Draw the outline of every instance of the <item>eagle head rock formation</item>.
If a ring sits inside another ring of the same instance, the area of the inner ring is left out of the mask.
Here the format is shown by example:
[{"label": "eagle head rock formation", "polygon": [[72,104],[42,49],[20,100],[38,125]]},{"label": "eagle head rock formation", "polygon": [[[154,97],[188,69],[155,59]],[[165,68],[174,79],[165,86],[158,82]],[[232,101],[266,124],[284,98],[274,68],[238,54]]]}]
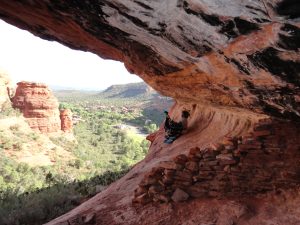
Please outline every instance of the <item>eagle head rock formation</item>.
[{"label": "eagle head rock formation", "polygon": [[143,0],[50,0],[1,0],[0,5],[0,18],[47,40],[54,40],[72,48],[92,52],[104,58],[122,61],[130,72],[137,74],[160,93],[174,98],[176,102],[170,111],[171,117],[179,121],[182,109],[190,110],[189,130],[171,145],[163,144],[164,134],[162,127],[148,139],[152,141],[148,154],[144,160],[134,166],[128,174],[91,199],[72,211],[48,223],[49,225],[78,224],[192,224],[240,225],[300,224],[300,140],[300,53],[300,2],[296,0]]}]

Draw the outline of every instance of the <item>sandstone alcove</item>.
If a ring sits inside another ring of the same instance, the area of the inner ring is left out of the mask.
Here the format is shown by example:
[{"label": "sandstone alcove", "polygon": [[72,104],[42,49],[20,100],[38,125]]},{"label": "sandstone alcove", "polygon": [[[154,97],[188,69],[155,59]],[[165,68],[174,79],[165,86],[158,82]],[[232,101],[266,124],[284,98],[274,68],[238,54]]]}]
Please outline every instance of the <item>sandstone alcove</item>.
[{"label": "sandstone alcove", "polygon": [[[229,1],[225,0],[131,1],[127,0],[67,1],[1,1],[0,6],[0,18],[45,39],[58,41],[72,48],[93,52],[104,58],[123,61],[129,71],[137,74],[156,90],[163,94],[174,98],[176,103],[171,110],[171,115],[177,119],[184,108],[191,111],[190,128],[189,132],[171,145],[167,146],[163,144],[163,129],[151,136],[152,144],[147,157],[133,168],[127,175],[103,192],[69,213],[49,223],[54,224],[129,224],[266,224],[270,222],[282,224],[296,224],[300,221],[298,208],[293,206],[299,204],[299,158],[300,78],[300,45],[299,2],[292,0],[281,0]],[[167,198],[168,204],[158,197],[162,190],[151,188],[153,184],[161,181],[167,170],[192,170],[191,161],[209,167],[208,173],[195,181],[185,175],[188,183],[177,183],[175,189],[166,183],[163,190],[175,193],[178,186],[188,195],[185,202],[179,204]],[[193,193],[208,189],[212,192],[194,197],[190,189],[194,184]],[[213,168],[205,162],[215,163],[215,158],[223,168]],[[220,188],[219,180],[225,180],[226,189]],[[182,169],[173,166],[185,162]],[[202,153],[191,151],[197,147]],[[148,182],[155,176],[154,183]],[[147,189],[139,191],[138,186]],[[198,154],[197,160],[192,157]]]}]

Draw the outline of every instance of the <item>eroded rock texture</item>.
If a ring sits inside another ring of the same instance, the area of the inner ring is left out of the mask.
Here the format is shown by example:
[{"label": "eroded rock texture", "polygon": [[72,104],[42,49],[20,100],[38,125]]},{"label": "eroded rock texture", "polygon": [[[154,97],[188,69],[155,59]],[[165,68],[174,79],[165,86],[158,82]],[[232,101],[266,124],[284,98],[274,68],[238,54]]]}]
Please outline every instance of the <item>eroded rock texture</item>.
[{"label": "eroded rock texture", "polygon": [[[98,0],[72,1],[2,0],[0,4],[0,17],[6,21],[48,40],[56,40],[70,47],[96,53],[101,57],[123,61],[129,71],[137,74],[160,93],[173,97],[177,102],[170,111],[172,119],[179,120],[182,109],[190,110],[189,126],[188,131],[171,145],[163,144],[164,132],[162,128],[148,138],[152,143],[147,157],[133,168],[127,175],[93,198],[69,213],[48,224],[213,224],[221,225],[244,224],[300,224],[299,163],[300,79],[300,19],[299,0],[180,0],[169,1],[151,0]],[[188,159],[182,166],[169,168],[178,155],[185,155]],[[225,149],[214,152],[211,146],[220,145]],[[197,157],[190,156],[192,149],[197,149]],[[222,143],[228,140],[240,140],[240,143]],[[164,183],[165,174],[173,178]],[[261,121],[270,121],[264,126]],[[145,184],[147,180],[154,182]]]},{"label": "eroded rock texture", "polygon": [[32,129],[46,133],[57,132],[61,130],[61,124],[58,107],[58,102],[46,85],[38,83],[24,82],[19,82],[17,87],[15,96],[13,98],[13,107],[20,109],[29,125]]},{"label": "eroded rock texture", "polygon": [[70,109],[64,109],[60,110],[61,129],[62,131],[67,132],[72,132],[73,124],[72,117],[72,113]]},{"label": "eroded rock texture", "polygon": [[241,111],[235,112],[225,109],[216,109],[193,104],[176,103],[171,110],[170,115],[177,121],[180,117],[180,112],[184,109],[190,110],[191,114],[188,131],[172,144],[164,144],[164,132],[163,127],[149,138],[152,142],[149,152],[145,159],[133,167],[131,171],[104,191],[67,214],[48,224],[82,224],[85,217],[94,215],[94,224],[141,224],[145,225],[160,224],[205,224],[228,225],[236,224],[267,225],[271,223],[284,224],[296,224],[300,223],[299,208],[295,206],[300,203],[299,185],[300,181],[300,158],[299,125],[285,120],[271,119],[263,115]]},{"label": "eroded rock texture", "polygon": [[299,58],[300,37],[299,18],[299,1],[291,0],[244,0],[191,0],[157,1],[123,0],[49,1],[26,0],[16,1],[5,0],[0,2],[0,17],[6,21],[26,29],[43,38],[50,40],[56,40],[73,48],[94,52],[102,57],[119,60],[124,62],[128,70],[141,76],[144,80],[161,93],[175,98],[179,100],[194,101],[200,103],[245,108],[278,116],[295,118],[299,119],[299,75],[300,71]]}]

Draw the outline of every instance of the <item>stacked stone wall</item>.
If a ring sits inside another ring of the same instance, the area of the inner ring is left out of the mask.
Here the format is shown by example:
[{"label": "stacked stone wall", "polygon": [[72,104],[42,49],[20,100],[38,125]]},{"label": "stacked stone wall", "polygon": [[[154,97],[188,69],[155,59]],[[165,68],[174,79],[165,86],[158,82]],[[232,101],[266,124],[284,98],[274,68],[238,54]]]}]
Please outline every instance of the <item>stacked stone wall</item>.
[{"label": "stacked stone wall", "polygon": [[300,127],[299,125],[281,121],[274,121],[269,120],[261,120],[254,128],[253,132],[246,136],[225,138],[223,142],[215,144],[202,149],[195,147],[190,149],[188,154],[181,154],[169,161],[162,162],[145,176],[134,193],[133,203],[144,204],[151,202],[179,202],[194,198],[223,197],[233,197],[251,195],[282,189],[299,187],[300,183],[300,145],[298,140],[300,136]]}]

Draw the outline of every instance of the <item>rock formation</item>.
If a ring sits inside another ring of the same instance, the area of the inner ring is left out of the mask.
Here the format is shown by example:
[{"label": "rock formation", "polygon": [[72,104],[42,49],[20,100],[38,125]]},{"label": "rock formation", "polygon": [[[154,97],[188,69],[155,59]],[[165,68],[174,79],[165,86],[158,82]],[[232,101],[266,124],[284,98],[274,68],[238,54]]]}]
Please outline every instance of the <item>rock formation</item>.
[{"label": "rock formation", "polygon": [[67,132],[72,132],[73,125],[72,118],[72,114],[71,110],[67,109],[63,109],[61,110],[60,111],[61,128],[62,131]]},{"label": "rock formation", "polygon": [[3,71],[0,70],[0,112],[5,103],[6,104],[10,104],[11,86],[12,86],[11,81],[7,73]]},{"label": "rock formation", "polygon": [[30,127],[35,130],[41,131],[42,133],[46,133],[57,132],[61,130],[61,122],[59,117],[58,102],[46,85],[38,83],[23,82],[19,82],[17,87],[15,96],[13,98],[13,107],[20,109],[27,121]]},{"label": "rock formation", "polygon": [[187,0],[162,1],[118,0],[54,1],[0,1],[0,17],[10,23],[28,30],[45,39],[58,41],[72,48],[93,52],[104,58],[123,61],[128,70],[141,76],[148,84],[161,93],[174,98],[177,102],[170,111],[171,117],[179,121],[182,109],[190,109],[189,130],[171,145],[163,144],[164,133],[162,128],[150,137],[152,144],[147,157],[135,166],[127,175],[93,198],[69,213],[48,224],[213,224],[219,225],[246,224],[300,224],[299,158],[300,84],[300,21],[300,5],[298,0]]},{"label": "rock formation", "polygon": [[207,147],[202,150],[197,147],[191,148],[187,154],[180,154],[176,156],[171,160],[162,162],[151,170],[142,180],[135,192],[135,197],[132,203],[146,204],[150,202],[173,202],[185,201],[189,198],[226,197],[224,196],[238,197],[255,195],[269,191],[283,189],[288,189],[299,186],[299,170],[300,144],[297,139],[300,128],[296,128],[280,122],[274,123],[270,120],[260,120],[255,126],[253,131],[250,135],[233,138],[227,138],[221,143]]},{"label": "rock formation", "polygon": [[1,1],[0,6],[0,17],[6,21],[26,29],[43,38],[50,40],[57,40],[70,47],[93,52],[104,58],[119,60],[124,62],[128,70],[139,75],[149,84],[161,93],[173,97],[178,100],[192,101],[204,104],[244,108],[286,118],[299,118],[299,73],[300,69],[298,52],[300,36],[299,26],[299,2],[294,0],[257,0],[253,1],[227,0],[179,0],[167,2],[154,0],[145,2],[137,0],[97,0],[75,1],[67,2],[58,0],[49,2],[31,1],[23,0],[19,1]]}]

